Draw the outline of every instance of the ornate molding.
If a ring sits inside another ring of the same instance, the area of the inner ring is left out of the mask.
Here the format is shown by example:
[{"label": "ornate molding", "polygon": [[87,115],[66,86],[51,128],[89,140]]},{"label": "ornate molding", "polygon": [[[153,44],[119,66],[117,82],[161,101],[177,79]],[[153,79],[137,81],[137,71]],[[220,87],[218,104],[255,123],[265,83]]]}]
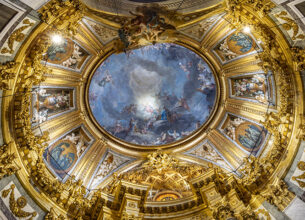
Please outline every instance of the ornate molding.
[{"label": "ornate molding", "polygon": [[[246,0],[242,4],[238,1],[227,0],[229,15],[235,26],[240,29],[242,24],[248,24],[255,28],[257,35],[261,37],[264,51],[256,57],[262,61],[258,64],[267,72],[271,71],[275,74],[278,85],[280,102],[278,112],[267,114],[263,124],[273,136],[273,148],[262,158],[249,157],[245,159],[242,167],[238,170],[243,174],[242,178],[238,179],[221,171],[195,167],[191,168],[184,166],[179,168],[177,160],[167,153],[153,153],[148,156],[148,162],[144,164],[140,171],[129,172],[124,175],[115,175],[109,186],[94,193],[92,197],[84,198],[87,192],[81,181],[72,177],[63,183],[53,177],[45,166],[42,154],[48,145],[48,133],[38,136],[34,135],[29,117],[29,112],[31,88],[44,80],[45,76],[50,76],[49,69],[41,64],[45,53],[50,44],[48,33],[52,29],[47,29],[45,33],[37,37],[35,44],[30,47],[18,74],[16,93],[14,97],[14,122],[17,148],[31,179],[38,188],[59,207],[67,212],[74,218],[79,218],[91,216],[95,219],[102,211],[103,207],[107,207],[115,212],[121,209],[119,201],[128,193],[141,197],[140,213],[173,213],[178,211],[191,209],[195,207],[202,209],[206,208],[208,204],[205,197],[214,198],[215,203],[210,208],[214,210],[215,216],[219,216],[222,212],[229,216],[241,216],[249,218],[255,218],[255,213],[251,212],[251,200],[255,199],[258,194],[263,194],[270,189],[274,172],[285,155],[292,131],[294,99],[291,65],[278,43],[274,33],[265,23],[259,22],[260,18],[268,13],[273,6],[270,0],[255,2]],[[194,197],[188,201],[166,207],[155,207],[150,205],[144,206],[147,190],[142,188],[141,181],[147,173],[153,173],[157,176],[164,174],[166,170],[180,173],[185,172],[189,174]],[[78,23],[84,12],[82,4],[78,1],[61,1],[57,0],[49,3],[41,9],[41,17],[43,21],[55,26],[60,32],[69,35],[76,34]],[[281,209],[289,204],[284,197],[291,199],[293,196],[281,182],[271,189],[270,193],[262,197]],[[14,70],[18,66],[14,63],[0,66],[2,82],[14,77]],[[262,111],[257,111],[234,104],[226,103],[230,107],[263,116]],[[295,62],[299,68],[303,68],[304,51],[297,51],[298,55]],[[16,172],[16,168],[11,168],[10,160],[4,168],[0,167],[5,174]],[[45,219],[60,219],[52,208]],[[236,205],[230,207],[225,205],[221,206],[222,201],[227,198]],[[229,144],[224,139],[214,138],[224,144]],[[7,148],[1,147],[0,151],[6,152]],[[115,194],[116,198],[112,200],[111,194]],[[52,129],[58,128],[56,124]],[[237,156],[236,151],[233,156]],[[192,181],[198,177],[197,181]]]},{"label": "ornate molding", "polygon": [[14,153],[10,153],[9,148],[9,147],[7,144],[3,144],[5,145],[0,146],[0,179],[4,178],[3,177],[11,175],[15,173],[19,170],[19,167],[15,164],[14,160],[16,159],[16,155]]},{"label": "ornate molding", "polygon": [[2,90],[6,90],[10,89],[9,82],[12,79],[16,76],[15,72],[16,68],[18,65],[16,62],[12,61],[11,62],[3,63],[5,64],[0,64],[0,89]]},{"label": "ornate molding", "polygon": [[67,36],[71,36],[72,37],[77,34],[77,31],[79,27],[79,21],[84,17],[85,7],[80,0],[69,0],[65,1],[59,0],[52,0],[40,9],[41,19],[44,22],[48,24],[52,24],[55,28],[56,31],[58,31]]},{"label": "ornate molding", "polygon": [[27,205],[27,201],[25,197],[23,196],[21,196],[16,199],[15,198],[15,186],[16,185],[12,184],[9,189],[2,191],[2,197],[5,198],[9,195],[9,207],[11,211],[16,217],[21,218],[29,218],[26,220],[32,220],[37,214],[37,212],[28,212],[23,210],[23,208]]},{"label": "ornate molding", "polygon": [[35,23],[29,21],[31,20],[27,19],[24,19],[22,22],[23,26],[19,27],[18,29],[14,30],[8,39],[7,47],[2,48],[1,50],[1,54],[7,54],[5,53],[13,54],[14,52],[14,46],[15,42],[19,43],[23,41],[24,40],[26,36],[23,32],[27,29],[33,26]]}]

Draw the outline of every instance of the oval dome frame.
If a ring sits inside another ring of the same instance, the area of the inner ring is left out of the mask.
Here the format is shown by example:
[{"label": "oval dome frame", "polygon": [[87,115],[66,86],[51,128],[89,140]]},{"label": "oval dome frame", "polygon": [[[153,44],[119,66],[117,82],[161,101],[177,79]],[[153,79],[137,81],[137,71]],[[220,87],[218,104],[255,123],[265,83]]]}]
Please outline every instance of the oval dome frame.
[{"label": "oval dome frame", "polygon": [[181,38],[173,42],[168,40],[168,43],[176,44],[190,50],[198,55],[210,68],[215,80],[216,88],[216,94],[214,103],[213,108],[208,117],[206,121],[201,125],[199,129],[195,130],[193,133],[182,139],[168,144],[160,145],[156,146],[152,145],[147,146],[129,143],[116,137],[112,135],[103,128],[97,121],[92,113],[91,109],[89,105],[89,89],[92,78],[94,74],[100,65],[105,61],[113,54],[115,53],[114,45],[111,41],[110,46],[110,51],[101,54],[100,59],[91,69],[85,72],[89,73],[86,77],[87,79],[86,84],[82,90],[81,88],[81,93],[85,95],[83,100],[81,101],[85,103],[85,110],[89,116],[92,123],[87,121],[88,124],[94,124],[95,128],[90,128],[95,131],[99,130],[99,133],[105,137],[112,142],[111,146],[118,149],[124,148],[137,151],[152,151],[158,149],[166,150],[173,149],[180,151],[179,146],[189,146],[190,148],[204,139],[206,135],[205,131],[209,129],[209,127],[212,122],[219,109],[219,103],[221,103],[221,96],[223,96],[221,92],[225,90],[223,85],[217,74],[217,69],[204,53],[204,52],[197,49],[190,42],[186,42],[185,39]]}]

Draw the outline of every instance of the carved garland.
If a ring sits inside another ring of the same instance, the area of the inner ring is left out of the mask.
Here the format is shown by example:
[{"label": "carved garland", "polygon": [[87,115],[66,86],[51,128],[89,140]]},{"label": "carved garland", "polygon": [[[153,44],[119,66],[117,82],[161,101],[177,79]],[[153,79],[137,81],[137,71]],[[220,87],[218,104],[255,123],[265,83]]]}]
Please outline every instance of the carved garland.
[{"label": "carved garland", "polygon": [[3,191],[2,193],[2,197],[5,198],[10,194],[9,199],[9,207],[13,214],[17,217],[21,218],[25,218],[29,217],[28,220],[32,220],[37,214],[36,212],[29,212],[22,210],[27,205],[27,201],[25,197],[21,196],[19,198],[15,199],[15,190],[14,192],[15,186],[16,185],[12,184],[9,189]]}]

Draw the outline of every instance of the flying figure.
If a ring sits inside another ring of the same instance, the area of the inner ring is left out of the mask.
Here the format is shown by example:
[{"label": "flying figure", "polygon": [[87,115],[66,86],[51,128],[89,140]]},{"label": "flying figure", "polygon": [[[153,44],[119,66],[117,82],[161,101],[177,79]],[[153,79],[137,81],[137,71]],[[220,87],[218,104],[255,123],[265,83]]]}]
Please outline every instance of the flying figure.
[{"label": "flying figure", "polygon": [[105,84],[112,82],[112,80],[113,80],[111,75],[110,74],[108,70],[106,70],[106,74],[101,80],[98,84],[99,86],[104,87],[107,85]]}]

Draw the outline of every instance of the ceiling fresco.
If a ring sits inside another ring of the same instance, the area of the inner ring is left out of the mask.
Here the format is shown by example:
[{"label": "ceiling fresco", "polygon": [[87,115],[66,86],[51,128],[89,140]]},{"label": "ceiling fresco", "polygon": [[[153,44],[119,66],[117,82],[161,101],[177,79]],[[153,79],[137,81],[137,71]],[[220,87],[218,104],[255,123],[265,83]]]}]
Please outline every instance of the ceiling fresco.
[{"label": "ceiling fresco", "polygon": [[92,78],[89,90],[89,101],[92,113],[99,124],[108,132],[114,136],[128,142],[143,145],[159,145],[171,143],[183,138],[189,135],[202,126],[208,118],[215,102],[216,90],[215,80],[212,72],[205,61],[192,51],[181,46],[170,44],[157,44],[132,51],[128,54],[115,54],[109,57],[97,70]]},{"label": "ceiling fresco", "polygon": [[223,63],[240,58],[244,56],[252,54],[259,50],[260,48],[253,37],[250,34],[239,31],[235,31],[227,36],[214,48],[214,52],[216,55],[221,61]]},{"label": "ceiling fresco", "polygon": [[60,68],[66,69],[79,72],[82,68],[90,56],[88,52],[80,45],[72,40],[68,38],[64,38],[62,43],[58,44],[59,43],[52,43],[50,47],[48,49],[46,55],[47,64],[50,65]]},{"label": "ceiling fresco", "polygon": [[36,88],[32,93],[32,106],[31,110],[32,120],[32,126],[38,125],[50,119],[58,116],[62,114],[75,109],[75,88],[64,87],[64,88],[60,87],[54,88],[47,87],[43,86],[45,87],[40,87]]},{"label": "ceiling fresco", "polygon": [[266,75],[262,73],[257,73],[255,74],[251,73],[247,74],[239,75],[229,78],[230,92],[230,96],[233,98],[251,100],[259,103],[266,104],[270,104],[275,105],[275,95],[273,89],[274,80],[271,72]]},{"label": "ceiling fresco", "polygon": [[228,163],[226,159],[217,151],[216,147],[211,144],[208,140],[204,140],[204,141],[185,153],[186,155],[190,155],[190,156],[205,160],[209,162],[211,162],[225,169],[230,172],[233,172],[232,165]]},{"label": "ceiling fresco", "polygon": [[54,142],[45,150],[43,155],[49,169],[53,171],[59,178],[64,179],[75,166],[89,148],[94,141],[85,129],[81,126],[74,129],[61,137]]},{"label": "ceiling fresco", "polygon": [[222,132],[230,139],[239,146],[245,151],[250,153],[254,155],[257,155],[261,149],[259,148],[263,145],[267,135],[267,131],[265,128],[258,124],[250,121],[244,118],[231,114],[227,114],[227,116],[222,125],[220,128],[221,133]]},{"label": "ceiling fresco", "polygon": [[[244,212],[261,210],[258,206],[269,202],[281,210],[291,207],[292,195],[285,187],[305,187],[304,174],[305,169],[304,154],[305,143],[300,147],[300,139],[305,140],[303,78],[305,49],[289,46],[305,44],[304,31],[291,22],[292,16],[282,8],[270,11],[271,0],[254,1],[218,0],[116,0],[52,0],[39,10],[33,25],[23,23],[26,14],[18,20],[21,26],[11,26],[12,55],[0,55],[7,58],[15,57],[12,62],[1,64],[0,103],[2,115],[0,135],[0,191],[9,190],[6,196],[0,195],[0,199],[7,202],[13,188],[4,187],[3,180],[10,186],[7,175],[14,176],[33,200],[44,212],[38,214],[36,219],[85,219],[221,219],[221,204],[230,207],[224,211],[238,216],[228,216],[223,219],[246,219]],[[7,38],[0,41],[0,54],[4,47],[9,49]],[[17,30],[25,38],[19,42],[15,34]],[[287,186],[282,185],[283,180],[287,182]],[[23,209],[31,213],[35,210]]]}]

